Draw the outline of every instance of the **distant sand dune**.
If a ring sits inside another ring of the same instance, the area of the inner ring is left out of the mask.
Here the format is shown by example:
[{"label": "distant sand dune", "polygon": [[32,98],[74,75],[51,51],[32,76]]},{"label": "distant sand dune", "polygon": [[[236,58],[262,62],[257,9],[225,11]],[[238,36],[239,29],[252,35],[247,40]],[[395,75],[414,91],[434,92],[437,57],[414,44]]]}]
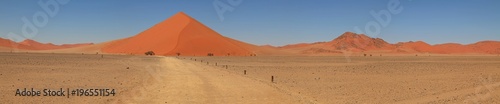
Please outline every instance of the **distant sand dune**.
[{"label": "distant sand dune", "polygon": [[345,33],[333,40],[328,42],[304,43],[288,45],[283,46],[278,48],[299,54],[306,55],[325,55],[340,54],[346,52],[351,52],[359,54],[367,53],[388,54],[416,54],[420,53],[441,54],[500,54],[500,41],[481,41],[473,44],[465,45],[453,43],[447,43],[443,44],[431,45],[422,41],[398,42],[400,43],[392,44],[388,43],[382,39],[378,38],[372,38],[367,36],[363,34],[358,34],[350,32],[345,32]]},{"label": "distant sand dune", "polygon": [[130,54],[143,54],[148,51],[152,51],[157,55],[173,56],[177,55],[186,56],[206,56],[210,54],[216,56],[252,56],[256,55],[263,56],[284,56],[297,55],[316,56],[345,55],[367,55],[371,56],[376,55],[419,55],[417,54],[434,55],[500,55],[500,41],[482,41],[472,44],[465,45],[454,43],[450,43],[431,45],[423,41],[409,42],[401,42],[394,44],[389,43],[379,38],[373,38],[362,34],[358,34],[351,32],[346,32],[340,36],[328,42],[303,43],[287,45],[278,47],[268,45],[264,46],[258,46],[233,39],[222,35],[211,29],[183,12],[179,12],[171,17],[134,36],[96,44],[88,43],[55,45],[51,43],[42,43],[28,39],[18,43],[7,39],[0,38],[0,51],[26,51],[35,52],[82,53]]}]

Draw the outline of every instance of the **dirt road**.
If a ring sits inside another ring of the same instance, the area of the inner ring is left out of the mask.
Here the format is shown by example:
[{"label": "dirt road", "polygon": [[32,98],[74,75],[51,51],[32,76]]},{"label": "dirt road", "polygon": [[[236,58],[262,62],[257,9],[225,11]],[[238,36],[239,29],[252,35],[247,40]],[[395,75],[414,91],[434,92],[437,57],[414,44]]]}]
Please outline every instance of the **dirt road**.
[{"label": "dirt road", "polygon": [[150,73],[150,79],[141,87],[137,88],[128,96],[121,96],[123,97],[115,102],[118,103],[185,103],[189,104],[204,103],[273,103],[285,103],[289,104],[294,103],[308,103],[311,102],[299,96],[294,96],[280,90],[279,88],[273,87],[268,84],[261,82],[239,75],[238,75],[212,67],[204,65],[206,63],[178,59],[173,57],[166,57],[161,60],[163,64],[148,66],[144,69]]}]

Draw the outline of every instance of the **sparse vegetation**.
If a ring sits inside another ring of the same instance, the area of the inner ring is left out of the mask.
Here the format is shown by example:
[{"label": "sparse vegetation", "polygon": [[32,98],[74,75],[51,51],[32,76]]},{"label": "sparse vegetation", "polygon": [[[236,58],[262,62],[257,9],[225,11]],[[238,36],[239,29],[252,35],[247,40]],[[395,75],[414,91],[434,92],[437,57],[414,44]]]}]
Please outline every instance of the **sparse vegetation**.
[{"label": "sparse vegetation", "polygon": [[145,55],[148,55],[151,56],[156,54],[152,51],[149,51],[145,52]]}]

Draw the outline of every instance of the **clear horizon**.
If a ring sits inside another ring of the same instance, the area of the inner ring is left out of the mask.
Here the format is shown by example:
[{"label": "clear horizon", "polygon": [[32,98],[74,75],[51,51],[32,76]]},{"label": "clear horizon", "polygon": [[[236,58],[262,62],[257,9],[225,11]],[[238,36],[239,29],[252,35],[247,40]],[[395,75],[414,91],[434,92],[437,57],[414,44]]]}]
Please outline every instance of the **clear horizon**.
[{"label": "clear horizon", "polygon": [[[469,44],[485,40],[500,41],[500,13],[498,13],[500,1],[492,0],[475,1],[471,0],[447,1],[415,0],[383,0],[379,1],[365,0],[333,1],[328,0],[308,1],[295,1],[277,0],[273,1],[257,0],[228,0],[236,2],[229,2],[225,0],[200,0],[196,1],[152,0],[148,1],[116,0],[101,1],[93,0],[1,0],[0,5],[0,11],[3,15],[0,20],[0,38],[14,38],[17,42],[26,37],[44,43],[64,44],[79,43],[99,43],[133,36],[147,29],[179,12],[184,12],[224,36],[256,45],[265,45],[282,46],[287,44],[306,43],[330,41],[348,31],[359,33],[366,33],[369,37],[381,38],[390,43],[413,41],[424,41],[430,44],[452,43]],[[37,31],[22,31],[27,28],[35,28]],[[25,25],[30,23],[32,27]],[[32,17],[37,17],[38,21]]]}]

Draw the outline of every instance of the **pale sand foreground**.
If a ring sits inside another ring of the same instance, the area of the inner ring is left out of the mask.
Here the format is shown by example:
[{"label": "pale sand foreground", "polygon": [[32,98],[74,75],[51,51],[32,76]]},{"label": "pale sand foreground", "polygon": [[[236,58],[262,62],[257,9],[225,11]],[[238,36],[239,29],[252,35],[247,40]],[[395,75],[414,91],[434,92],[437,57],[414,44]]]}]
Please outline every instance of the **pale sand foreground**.
[{"label": "pale sand foreground", "polygon": [[[222,68],[225,70],[243,75],[245,69],[247,72],[247,77],[266,82],[271,82],[271,76],[275,77],[275,85],[282,89],[301,96],[310,100],[328,104],[335,103],[401,103],[405,104],[410,103],[500,103],[500,57],[496,56],[461,56],[457,57],[447,56],[418,57],[412,56],[402,56],[392,57],[386,56],[362,57],[356,56],[346,57],[342,56],[320,57],[310,57],[184,57],[188,60],[210,62],[210,66],[217,67],[228,65],[228,69]],[[218,66],[213,65],[217,62]]]},{"label": "pale sand foreground", "polygon": [[[0,95],[2,103],[121,103],[136,103],[145,104],[168,103],[278,103],[310,103],[307,99],[287,94],[268,84],[215,68],[190,61],[185,61],[170,57],[122,56],[104,55],[103,59],[100,55],[58,54],[36,54],[14,53],[0,53],[0,64],[2,67],[0,70]],[[84,88],[109,88],[117,90],[116,96],[83,96],[57,97],[41,96],[33,97],[15,96],[16,89],[24,89],[22,88],[48,89],[71,88],[69,89]]]},{"label": "pale sand foreground", "polygon": [[[500,103],[500,57],[377,57],[294,57],[290,56],[284,57],[168,57],[142,56],[111,55],[75,54],[37,54],[15,53],[0,53],[0,99],[2,103],[191,103],[323,103],[479,103]],[[76,96],[64,97],[28,97],[14,96],[16,89],[24,88],[47,89],[72,88],[109,88],[117,90],[116,96],[97,96],[80,97]],[[275,82],[271,82],[271,76],[275,76]],[[242,73],[246,70],[247,74]]]}]

